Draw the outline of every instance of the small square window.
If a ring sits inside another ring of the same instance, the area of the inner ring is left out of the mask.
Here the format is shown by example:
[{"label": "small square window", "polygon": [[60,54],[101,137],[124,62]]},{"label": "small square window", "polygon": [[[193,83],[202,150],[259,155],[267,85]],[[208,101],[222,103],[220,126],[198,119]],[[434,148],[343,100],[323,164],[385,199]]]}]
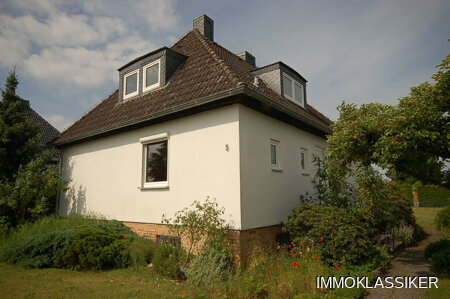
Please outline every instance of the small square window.
[{"label": "small square window", "polygon": [[139,71],[140,70],[137,70],[132,72],[125,75],[124,74],[123,94],[123,98],[126,99],[134,96],[138,94]]},{"label": "small square window", "polygon": [[153,62],[143,67],[143,91],[147,91],[156,88],[160,86],[160,60]]}]

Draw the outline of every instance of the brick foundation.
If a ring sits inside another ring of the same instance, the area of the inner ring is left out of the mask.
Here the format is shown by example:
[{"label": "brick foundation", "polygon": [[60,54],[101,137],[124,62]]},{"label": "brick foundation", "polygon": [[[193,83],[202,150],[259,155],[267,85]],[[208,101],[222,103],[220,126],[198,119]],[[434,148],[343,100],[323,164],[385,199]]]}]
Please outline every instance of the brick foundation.
[{"label": "brick foundation", "polygon": [[[274,247],[276,244],[276,235],[282,232],[281,231],[282,225],[272,225],[274,226],[269,226],[243,230],[228,230],[226,233],[227,238],[233,251],[240,260],[245,263],[251,255],[253,251],[259,248],[263,248]],[[158,234],[168,236],[172,235],[167,225],[165,224],[144,223],[128,222],[122,222],[137,234],[144,237],[149,238],[155,241]],[[189,241],[182,239],[181,243],[184,248],[189,247]]]}]

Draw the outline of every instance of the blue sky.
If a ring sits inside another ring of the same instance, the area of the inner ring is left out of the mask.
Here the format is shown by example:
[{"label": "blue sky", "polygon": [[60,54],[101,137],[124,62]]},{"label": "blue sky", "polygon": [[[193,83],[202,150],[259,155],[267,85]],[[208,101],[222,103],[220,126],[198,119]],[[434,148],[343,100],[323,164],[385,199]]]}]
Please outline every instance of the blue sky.
[{"label": "blue sky", "polygon": [[295,69],[308,80],[308,102],[332,119],[338,119],[337,107],[343,100],[359,104],[371,102],[396,103],[397,99],[408,94],[409,88],[429,79],[439,63],[450,51],[450,0],[332,1],[161,1],[157,0],[137,1],[100,0],[80,1],[46,0],[33,1],[29,0],[14,1],[2,0],[0,4],[0,75],[3,83],[13,66],[19,78],[18,94],[31,102],[32,107],[60,130],[72,123],[116,89],[118,85],[117,68],[136,57],[162,46],[170,46],[192,28],[192,20],[204,12],[215,21],[215,41],[234,52],[251,51],[259,67],[281,60]]}]

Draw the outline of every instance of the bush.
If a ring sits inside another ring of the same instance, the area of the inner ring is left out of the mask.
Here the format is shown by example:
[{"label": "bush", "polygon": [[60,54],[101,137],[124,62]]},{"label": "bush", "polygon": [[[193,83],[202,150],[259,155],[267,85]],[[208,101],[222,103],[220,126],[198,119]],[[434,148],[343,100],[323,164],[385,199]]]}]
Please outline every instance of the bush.
[{"label": "bush", "polygon": [[108,269],[114,267],[123,267],[130,264],[135,268],[146,266],[151,260],[154,246],[152,241],[140,238],[131,233],[128,227],[117,221],[111,221],[99,220],[81,216],[72,216],[67,218],[47,217],[33,224],[26,224],[17,228],[3,240],[0,249],[0,260],[33,268],[62,267],[70,267],[76,269]]},{"label": "bush", "polygon": [[304,205],[296,208],[289,216],[287,223],[283,229],[290,234],[297,245],[303,245],[309,248],[313,246],[319,253],[320,258],[326,263],[332,265],[357,265],[364,264],[375,256],[377,252],[374,245],[370,241],[367,228],[360,223],[357,218],[343,209],[335,207],[331,207],[308,205]]},{"label": "bush", "polygon": [[441,231],[448,231],[450,226],[450,206],[449,206],[438,212],[437,216],[436,214],[435,222],[436,228]]},{"label": "bush", "polygon": [[124,238],[125,236],[115,232],[106,230],[100,227],[88,227],[79,230],[75,233],[69,245],[65,247],[63,251],[60,251],[56,257],[56,264],[60,267],[69,267],[78,270],[102,270],[116,268],[122,268],[129,265],[129,257],[126,253],[127,242]]},{"label": "bush", "polygon": [[436,242],[431,243],[426,247],[425,252],[425,257],[430,259],[433,255],[439,252],[443,251],[448,248],[450,248],[450,240],[447,240],[443,239]]},{"label": "bush", "polygon": [[185,271],[186,276],[189,282],[194,285],[209,284],[213,284],[219,282],[228,280],[234,274],[234,257],[228,246],[222,242],[209,242],[203,246],[201,251],[191,262]]},{"label": "bush", "polygon": [[450,274],[450,247],[441,250],[435,253],[431,256],[431,261],[433,266],[436,270],[436,271],[441,273]]},{"label": "bush", "polygon": [[178,246],[174,246],[170,244],[162,244],[157,246],[154,253],[152,263],[155,271],[163,275],[173,279],[184,279],[185,276],[181,268],[181,264],[187,259],[186,254],[183,248]]}]

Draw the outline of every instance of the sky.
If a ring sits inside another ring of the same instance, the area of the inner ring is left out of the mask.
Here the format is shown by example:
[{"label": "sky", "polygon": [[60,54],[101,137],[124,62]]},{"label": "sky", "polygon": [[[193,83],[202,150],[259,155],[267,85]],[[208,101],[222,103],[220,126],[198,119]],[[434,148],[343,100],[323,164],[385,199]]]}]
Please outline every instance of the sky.
[{"label": "sky", "polygon": [[307,79],[307,102],[335,121],[340,116],[336,108],[342,101],[359,104],[374,102],[394,104],[402,97],[408,95],[410,87],[430,79],[437,66],[450,51],[450,0],[381,0],[249,1],[219,0],[199,1],[152,0],[138,1],[107,0],[72,1],[54,0],[0,0],[0,75],[2,89],[9,72],[15,68],[20,83],[17,92],[23,98],[29,100],[31,107],[61,131],[74,122],[118,88],[118,68],[134,58],[163,46],[170,46],[192,29],[192,19],[204,13],[214,20],[214,37],[216,42],[235,53],[247,50],[255,56],[257,66],[263,66],[281,60],[296,70]]}]

